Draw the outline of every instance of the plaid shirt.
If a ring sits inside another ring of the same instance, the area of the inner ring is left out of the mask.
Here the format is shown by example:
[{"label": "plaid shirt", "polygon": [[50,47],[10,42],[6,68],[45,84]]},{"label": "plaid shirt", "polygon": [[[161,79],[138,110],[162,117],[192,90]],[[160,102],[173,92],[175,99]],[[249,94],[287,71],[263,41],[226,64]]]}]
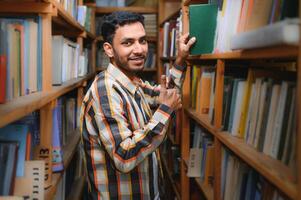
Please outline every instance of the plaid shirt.
[{"label": "plaid shirt", "polygon": [[[107,70],[98,74],[84,98],[81,110],[81,124],[82,142],[84,147],[85,153],[87,172],[91,191],[89,195],[91,199],[159,199],[158,182],[158,163],[156,151],[155,151],[165,138],[169,120],[173,112],[168,106],[161,104],[153,114],[150,108],[150,104],[156,105],[156,98],[159,94],[158,88],[140,80],[140,84],[134,83],[121,71],[110,63]],[[172,79],[177,87],[180,88],[184,77],[183,69],[173,67],[170,71]]]}]

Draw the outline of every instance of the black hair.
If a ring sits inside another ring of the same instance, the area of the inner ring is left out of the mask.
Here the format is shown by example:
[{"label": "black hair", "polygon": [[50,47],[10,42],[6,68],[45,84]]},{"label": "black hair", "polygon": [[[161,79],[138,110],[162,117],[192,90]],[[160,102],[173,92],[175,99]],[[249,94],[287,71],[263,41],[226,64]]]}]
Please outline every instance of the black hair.
[{"label": "black hair", "polygon": [[104,17],[103,23],[101,28],[101,32],[104,42],[108,42],[112,44],[113,38],[118,27],[123,26],[127,24],[131,24],[136,22],[140,22],[144,27],[144,17],[140,14],[131,12],[123,11],[118,11],[111,13],[111,14]]}]

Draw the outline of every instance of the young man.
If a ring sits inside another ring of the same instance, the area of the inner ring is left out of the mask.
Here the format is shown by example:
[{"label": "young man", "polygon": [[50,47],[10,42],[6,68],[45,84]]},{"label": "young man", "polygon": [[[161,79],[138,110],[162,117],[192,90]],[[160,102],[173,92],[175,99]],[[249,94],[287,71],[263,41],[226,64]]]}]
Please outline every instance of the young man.
[{"label": "young man", "polygon": [[[172,89],[166,88],[167,82],[164,76],[161,81],[161,86],[154,87],[136,77],[136,72],[143,70],[148,48],[144,26],[144,18],[140,15],[127,12],[115,12],[105,17],[102,28],[102,33],[104,41],[103,47],[110,60],[107,70],[98,74],[84,98],[81,111],[81,123],[82,141],[84,146],[90,190],[89,199],[160,199],[158,187],[158,159],[156,151],[165,138],[169,120],[174,112],[182,106],[179,91],[181,87],[185,70],[184,63],[190,47],[194,42],[195,38],[188,40],[188,34],[179,38],[178,56],[171,71],[172,80],[176,87]],[[157,110],[153,114],[149,105],[158,104]]]}]

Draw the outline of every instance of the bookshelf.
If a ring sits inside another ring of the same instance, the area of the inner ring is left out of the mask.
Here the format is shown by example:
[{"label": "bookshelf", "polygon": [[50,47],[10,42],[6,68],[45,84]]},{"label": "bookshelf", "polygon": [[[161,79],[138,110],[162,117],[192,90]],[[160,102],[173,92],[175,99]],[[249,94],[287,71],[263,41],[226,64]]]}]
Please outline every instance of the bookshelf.
[{"label": "bookshelf", "polygon": [[[180,176],[181,188],[179,192],[176,187],[172,186],[176,197],[180,199],[194,199],[197,195],[191,193],[191,189],[197,187],[198,193],[203,195],[207,199],[211,199],[218,200],[222,199],[222,149],[225,147],[230,150],[233,154],[255,171],[269,183],[289,199],[301,199],[301,179],[299,170],[301,165],[301,149],[300,144],[296,146],[296,153],[297,173],[281,162],[259,151],[255,148],[245,142],[243,138],[239,138],[232,135],[228,132],[222,130],[223,96],[225,72],[230,69],[235,69],[233,63],[248,68],[253,64],[259,61],[272,62],[296,62],[299,66],[301,53],[298,46],[282,45],[246,50],[236,50],[229,52],[196,55],[188,57],[187,62],[188,66],[182,92],[183,92],[183,103],[184,107],[182,110],[180,149],[181,149],[181,163]],[[190,136],[192,121],[214,137],[214,181],[213,185],[207,185],[199,178],[188,178],[186,174],[188,168],[190,147],[192,142]],[[211,123],[207,114],[200,114],[191,107],[191,91],[192,73],[193,65],[204,66],[215,65],[215,78],[214,119]],[[195,0],[172,1],[166,0],[159,1],[160,19],[160,27],[164,27],[164,23],[179,16],[180,8],[182,13],[182,26],[184,34],[189,31],[189,5],[207,3],[207,1]],[[164,74],[162,67],[164,63],[172,63],[176,57],[163,57],[161,54],[163,41],[158,49],[160,57],[158,66],[160,66],[159,75]],[[298,66],[297,70],[293,72],[297,76],[296,85],[296,102],[300,101],[301,74]],[[297,103],[296,108],[297,117],[296,140],[300,141],[301,136],[300,125],[300,107]],[[271,66],[264,69],[272,73],[280,68],[276,66]],[[173,10],[166,11],[166,6],[173,4]],[[160,35],[158,41],[164,40]],[[162,163],[168,167],[166,161]],[[171,142],[173,138],[167,137]],[[173,184],[175,180],[169,182]]]},{"label": "bookshelf", "polygon": [[[77,91],[77,102],[80,103],[84,96],[84,88],[87,84],[96,74],[95,58],[96,50],[95,46],[97,40],[94,29],[87,30],[56,0],[41,0],[37,1],[19,0],[17,1],[0,1],[0,16],[3,18],[13,16],[23,17],[32,16],[40,16],[42,25],[41,36],[42,45],[41,49],[42,67],[42,86],[41,90],[30,94],[14,98],[0,105],[0,128],[4,127],[36,111],[40,112],[40,144],[36,149],[46,149],[49,153],[46,158],[41,154],[34,156],[34,159],[44,159],[46,164],[45,171],[45,184],[44,199],[53,199],[57,190],[57,187],[65,171],[52,173],[52,126],[53,110],[58,98],[70,92]],[[61,35],[74,41],[78,44],[80,53],[83,52],[84,45],[90,45],[91,49],[91,67],[89,73],[81,77],[71,79],[58,86],[52,85],[52,35]],[[80,134],[78,129],[70,133],[71,137],[67,138],[68,144],[62,147],[64,153],[63,158],[63,164],[65,169],[68,167],[77,150],[80,139]],[[74,182],[74,188],[77,192],[72,194],[68,199],[80,199],[84,185],[84,176]],[[92,21],[96,11],[92,8],[91,14],[92,16]],[[83,1],[79,0],[77,5],[83,5]],[[93,28],[94,22],[90,23]]]}]

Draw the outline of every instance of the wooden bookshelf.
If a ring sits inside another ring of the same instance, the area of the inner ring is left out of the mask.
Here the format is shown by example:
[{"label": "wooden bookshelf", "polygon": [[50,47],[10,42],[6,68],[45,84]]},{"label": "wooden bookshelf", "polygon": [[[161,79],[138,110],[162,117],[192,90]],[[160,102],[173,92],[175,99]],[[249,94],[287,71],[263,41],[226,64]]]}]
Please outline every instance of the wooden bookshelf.
[{"label": "wooden bookshelf", "polygon": [[164,174],[168,176],[167,177],[172,185],[173,190],[177,198],[177,199],[181,199],[180,193],[175,181],[174,180],[167,165],[167,164],[166,160],[162,157],[161,158],[162,164],[165,171],[166,173]]},{"label": "wooden bookshelf", "polygon": [[115,11],[126,11],[139,13],[144,14],[154,14],[158,13],[158,9],[155,7],[143,7],[129,6],[127,7],[96,7],[96,14],[109,14]]},{"label": "wooden bookshelf", "polygon": [[[297,161],[297,173],[279,161],[268,156],[249,145],[242,139],[233,136],[229,133],[221,131],[222,123],[223,97],[225,69],[230,70],[229,67],[246,63],[273,62],[277,62],[281,63],[288,62],[297,62],[300,66],[301,62],[301,53],[299,46],[285,45],[279,45],[279,46],[260,48],[245,50],[236,50],[229,52],[197,55],[188,57],[187,62],[188,66],[186,74],[186,78],[183,87],[183,105],[188,105],[184,110],[184,114],[182,120],[182,129],[180,145],[181,151],[181,189],[180,193],[181,199],[190,199],[191,195],[196,198],[197,194],[191,194],[191,184],[198,187],[207,199],[222,200],[221,184],[222,176],[222,148],[225,147],[230,150],[233,154],[257,172],[261,176],[275,187],[277,191],[291,199],[301,199],[301,177],[299,172],[301,164],[301,146],[297,145],[296,153]],[[188,167],[190,140],[190,121],[194,120],[197,124],[214,136],[214,183],[213,187],[206,188],[199,178],[192,181],[187,177],[186,172]],[[194,109],[189,108],[191,95],[191,79],[192,65],[208,66],[207,65],[216,65],[215,72],[215,85],[214,120],[210,122],[207,115],[200,115]],[[176,1],[160,0],[159,5],[160,14],[159,19],[159,23],[161,27],[168,21],[177,17],[179,10],[167,11],[168,4],[172,4],[176,5]],[[189,5],[205,3],[208,1],[198,0],[184,0],[177,3],[181,3],[182,13],[182,17],[183,33],[189,32]],[[301,74],[298,66],[295,72],[297,76],[297,102],[301,100]],[[297,103],[296,107],[297,116],[297,140],[300,141],[301,135],[300,107]],[[158,66],[162,66],[166,62],[172,63],[176,58],[160,57]],[[278,66],[270,66],[265,70],[275,70]],[[162,55],[162,49],[158,48],[158,55]],[[159,69],[158,78],[164,72]],[[160,42],[164,38],[158,38]],[[301,4],[299,10],[301,10]]]},{"label": "wooden bookshelf", "polygon": [[38,92],[16,98],[4,104],[0,104],[0,127],[2,127],[27,115],[36,110],[41,108],[55,99],[62,95],[67,93],[72,90],[84,84],[88,80],[95,76],[95,72],[82,78],[73,79],[65,83],[60,86],[54,86],[51,91],[43,92]]},{"label": "wooden bookshelf", "polygon": [[[64,168],[65,168],[68,166],[74,155],[77,150],[77,148],[76,148],[80,140],[80,134],[78,129],[71,133],[70,134],[69,141],[67,145],[63,147],[62,151],[64,152],[63,158]],[[61,172],[53,173],[52,178],[52,182],[51,187],[46,190],[45,191],[45,199],[47,200],[51,200],[54,198],[57,188],[58,185],[63,175],[64,171]]]},{"label": "wooden bookshelf", "polygon": [[216,60],[218,59],[231,60],[262,59],[272,59],[270,58],[279,59],[286,59],[290,58],[295,59],[298,55],[298,47],[294,46],[278,46],[276,47],[264,48],[248,50],[239,50],[231,52],[223,53],[209,54],[205,54],[197,56],[189,56],[188,61],[192,64],[197,63],[201,60]]},{"label": "wooden bookshelf", "polygon": [[208,115],[201,115],[197,113],[194,109],[189,108],[185,108],[185,113],[186,111],[187,115],[193,119],[199,124],[212,134],[216,134],[217,130],[217,128],[210,123],[208,117]]},{"label": "wooden bookshelf", "polygon": [[197,185],[204,195],[207,200],[212,200],[214,199],[213,190],[212,186],[204,184],[202,180],[199,178],[194,178],[195,181]]},{"label": "wooden bookshelf", "polygon": [[268,156],[258,151],[254,148],[246,144],[242,139],[235,137],[231,136],[230,133],[222,132],[217,132],[216,137],[226,146],[233,152],[249,165],[257,171],[274,185],[280,190],[284,192],[286,195],[292,199],[296,199],[297,196],[296,177],[289,168],[279,161]]}]

